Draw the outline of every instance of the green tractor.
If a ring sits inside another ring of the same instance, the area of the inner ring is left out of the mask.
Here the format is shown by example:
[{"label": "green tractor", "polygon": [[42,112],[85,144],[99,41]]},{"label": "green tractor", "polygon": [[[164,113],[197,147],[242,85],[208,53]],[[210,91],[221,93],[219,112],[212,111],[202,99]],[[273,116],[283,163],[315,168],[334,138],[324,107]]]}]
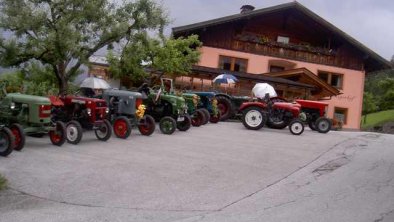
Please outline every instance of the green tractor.
[{"label": "green tractor", "polygon": [[188,112],[191,117],[191,121],[192,126],[198,127],[202,125],[205,125],[209,120],[209,116],[208,118],[209,112],[206,110],[202,109],[198,109],[198,103],[199,105],[201,99],[198,95],[191,93],[182,93],[182,97],[184,98],[188,108]]},{"label": "green tractor", "polygon": [[15,137],[14,149],[18,151],[23,149],[25,142],[25,135],[42,135],[48,133],[52,144],[59,146],[63,145],[66,140],[66,128],[64,123],[59,121],[55,122],[51,122],[51,111],[52,107],[49,98],[45,97],[29,95],[17,93],[7,93],[5,89],[7,84],[3,82],[0,86],[3,88],[3,94],[0,98],[0,122],[9,128]]},{"label": "green tractor", "polygon": [[147,95],[143,102],[146,107],[146,113],[152,116],[155,120],[160,122],[159,126],[162,133],[167,134],[173,134],[177,128],[179,131],[186,131],[190,129],[192,121],[190,116],[187,111],[188,107],[187,106],[184,98],[171,94],[168,88],[164,87],[164,85],[157,87],[149,88],[147,84],[144,84],[137,90],[141,93]]}]

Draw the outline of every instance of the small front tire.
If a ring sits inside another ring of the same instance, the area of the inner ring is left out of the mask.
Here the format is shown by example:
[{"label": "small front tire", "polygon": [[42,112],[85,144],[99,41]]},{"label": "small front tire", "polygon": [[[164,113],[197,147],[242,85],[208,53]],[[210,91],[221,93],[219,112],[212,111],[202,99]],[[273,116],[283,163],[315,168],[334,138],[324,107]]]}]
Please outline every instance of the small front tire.
[{"label": "small front tire", "polygon": [[96,128],[95,130],[95,134],[97,139],[101,141],[106,141],[111,137],[112,133],[112,128],[111,124],[108,120],[104,119],[102,125],[101,123],[97,130]]},{"label": "small front tire", "polygon": [[323,117],[321,117],[317,119],[315,123],[316,129],[319,133],[328,133],[330,130],[332,126],[332,121],[330,119]]},{"label": "small front tire", "polygon": [[20,151],[24,148],[26,137],[23,128],[20,124],[15,123],[11,125],[9,129],[10,129],[15,138],[14,150],[19,151]]},{"label": "small front tire", "polygon": [[145,115],[140,121],[138,127],[141,134],[146,136],[150,136],[155,131],[155,127],[156,127],[155,121],[153,117],[149,115]]},{"label": "small front tire", "polygon": [[48,134],[49,134],[50,140],[52,144],[57,146],[61,146],[65,143],[66,139],[66,126],[63,122],[59,121],[58,120],[55,124],[55,130],[50,130]]},{"label": "small front tire", "polygon": [[116,137],[123,139],[127,139],[130,135],[132,130],[132,127],[130,122],[129,119],[123,116],[119,116],[114,120],[113,127],[114,135],[115,133]]},{"label": "small front tire", "polygon": [[290,131],[293,135],[301,135],[303,133],[304,129],[304,127],[303,122],[297,119],[293,120],[289,125],[289,129]]},{"label": "small front tire", "polygon": [[66,124],[66,128],[67,142],[74,145],[78,144],[81,140],[82,139],[83,131],[81,124],[77,121],[73,120]]},{"label": "small front tire", "polygon": [[11,153],[12,153],[14,146],[15,142],[15,138],[12,131],[9,129],[5,127],[4,126],[1,130],[0,128],[0,156],[6,157],[7,156]]},{"label": "small front tire", "polygon": [[184,115],[184,120],[182,121],[177,122],[177,127],[179,131],[186,131],[190,129],[191,125],[191,117],[188,115]]},{"label": "small front tire", "polygon": [[174,133],[176,129],[177,125],[176,121],[172,117],[166,116],[161,119],[159,124],[160,128],[160,131],[164,134],[170,135]]}]

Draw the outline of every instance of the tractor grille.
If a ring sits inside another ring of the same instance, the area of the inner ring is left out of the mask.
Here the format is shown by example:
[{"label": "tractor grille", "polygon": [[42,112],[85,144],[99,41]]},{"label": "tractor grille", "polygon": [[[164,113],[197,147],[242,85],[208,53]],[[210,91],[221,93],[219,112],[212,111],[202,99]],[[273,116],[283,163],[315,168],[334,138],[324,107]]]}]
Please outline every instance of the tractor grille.
[{"label": "tractor grille", "polygon": [[51,115],[51,105],[40,105],[39,108],[39,118],[49,118]]}]

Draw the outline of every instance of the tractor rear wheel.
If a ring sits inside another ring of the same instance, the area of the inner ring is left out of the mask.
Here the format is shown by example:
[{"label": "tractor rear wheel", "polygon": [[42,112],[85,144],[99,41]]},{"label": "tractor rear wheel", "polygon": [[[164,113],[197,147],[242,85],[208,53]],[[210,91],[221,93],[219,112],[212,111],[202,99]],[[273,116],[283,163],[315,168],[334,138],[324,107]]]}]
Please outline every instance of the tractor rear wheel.
[{"label": "tractor rear wheel", "polygon": [[20,124],[16,123],[15,123],[11,125],[9,129],[10,129],[15,138],[14,146],[14,150],[20,151],[24,148],[26,137],[23,128]]},{"label": "tractor rear wheel", "polygon": [[248,129],[253,130],[258,130],[262,128],[266,122],[266,117],[264,113],[262,112],[260,108],[256,107],[250,107],[242,111],[242,122],[244,126]]},{"label": "tractor rear wheel", "polygon": [[173,117],[166,116],[161,119],[159,124],[161,132],[164,134],[170,135],[174,133],[176,129],[177,125],[175,119],[171,118]]},{"label": "tractor rear wheel", "polygon": [[141,134],[147,136],[151,135],[155,130],[155,125],[156,127],[155,121],[153,117],[149,115],[145,115],[140,121],[138,127]]},{"label": "tractor rear wheel", "polygon": [[319,133],[328,133],[330,130],[332,126],[332,123],[330,119],[323,117],[321,117],[317,119],[315,123],[316,129]]},{"label": "tractor rear wheel", "polygon": [[13,151],[15,140],[15,138],[11,130],[5,127],[4,126],[1,130],[0,128],[0,156],[6,157],[7,156]]},{"label": "tractor rear wheel", "polygon": [[184,119],[183,121],[179,121],[176,123],[177,125],[178,130],[182,131],[186,131],[190,129],[192,120],[191,121],[191,117],[188,115],[183,115]]},{"label": "tractor rear wheel", "polygon": [[65,143],[66,139],[66,126],[63,122],[59,121],[58,120],[55,124],[55,130],[50,130],[48,134],[49,134],[50,140],[51,141],[53,145],[60,146],[61,146]]},{"label": "tractor rear wheel", "polygon": [[316,122],[310,121],[308,123],[309,128],[313,131],[316,131],[317,130],[316,126]]},{"label": "tractor rear wheel", "polygon": [[302,134],[304,130],[304,126],[302,121],[298,119],[296,119],[290,122],[292,123],[289,124],[289,128],[290,132],[294,135],[300,135]]},{"label": "tractor rear wheel", "polygon": [[217,101],[217,106],[221,115],[220,121],[224,121],[232,117],[233,113],[233,107],[231,102],[230,99],[227,98],[223,96],[218,96],[216,97]]},{"label": "tractor rear wheel", "polygon": [[76,145],[77,144],[81,141],[83,133],[83,130],[81,125],[78,121],[72,120],[66,124],[66,129],[67,141],[68,143]]},{"label": "tractor rear wheel", "polygon": [[102,124],[97,128],[99,129],[95,129],[95,134],[97,139],[101,141],[106,141],[111,137],[112,133],[112,127],[110,122],[106,119],[104,119]]},{"label": "tractor rear wheel", "polygon": [[113,127],[114,134],[119,138],[125,139],[129,137],[131,133],[132,129],[131,123],[130,123],[129,119],[123,116],[119,116],[114,120]]},{"label": "tractor rear wheel", "polygon": [[201,124],[204,125],[208,123],[210,119],[210,115],[209,111],[205,108],[200,108],[199,111],[200,109],[203,113],[205,118],[203,123]]},{"label": "tractor rear wheel", "polygon": [[276,129],[282,129],[286,128],[289,124],[289,122],[284,119],[283,116],[280,116],[279,110],[274,110],[272,114],[267,118],[267,125],[269,128]]},{"label": "tractor rear wheel", "polygon": [[193,115],[193,118],[191,118],[191,125],[195,127],[198,127],[202,125],[205,120],[205,116],[202,110],[198,109],[198,111],[197,109]]}]

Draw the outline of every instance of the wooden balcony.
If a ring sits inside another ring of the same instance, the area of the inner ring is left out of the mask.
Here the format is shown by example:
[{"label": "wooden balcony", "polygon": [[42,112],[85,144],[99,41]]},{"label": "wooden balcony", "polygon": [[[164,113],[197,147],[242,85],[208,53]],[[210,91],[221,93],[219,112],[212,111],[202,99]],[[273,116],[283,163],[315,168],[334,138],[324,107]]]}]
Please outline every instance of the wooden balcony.
[{"label": "wooden balcony", "polygon": [[321,49],[319,50],[315,47],[310,49],[310,51],[306,50],[304,46],[297,47],[293,45],[289,46],[285,46],[284,44],[260,43],[256,43],[247,41],[237,40],[229,40],[225,41],[220,41],[210,42],[204,45],[213,47],[222,48],[256,54],[281,58],[295,60],[305,62],[325,65],[339,67],[356,70],[363,70],[363,63],[356,58],[352,58],[348,56],[341,56],[333,52],[332,53],[326,50]]}]

